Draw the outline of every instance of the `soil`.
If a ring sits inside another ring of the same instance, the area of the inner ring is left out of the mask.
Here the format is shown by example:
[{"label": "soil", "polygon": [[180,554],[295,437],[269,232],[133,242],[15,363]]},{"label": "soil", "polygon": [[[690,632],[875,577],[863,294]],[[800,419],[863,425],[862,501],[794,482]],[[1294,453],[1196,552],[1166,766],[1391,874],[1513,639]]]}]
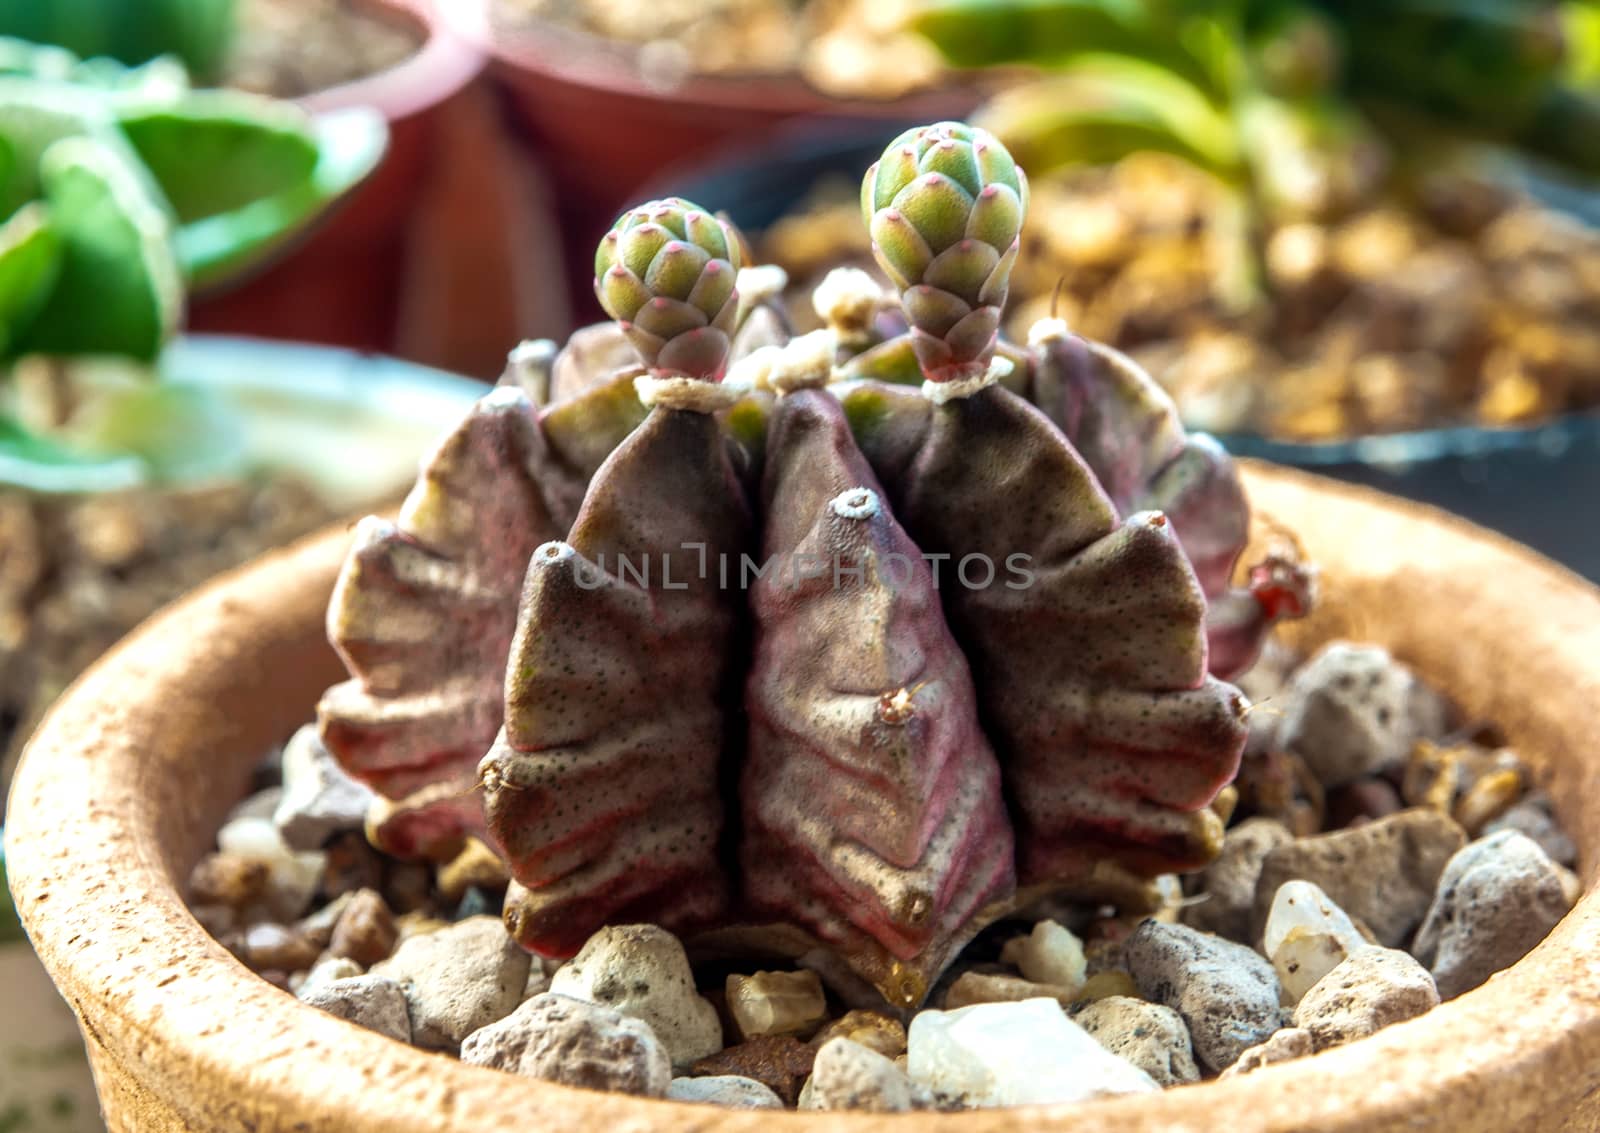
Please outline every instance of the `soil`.
[{"label": "soil", "polygon": [[238,29],[226,83],[233,87],[283,98],[297,98],[386,71],[419,51],[424,39],[415,27],[400,19],[384,15],[368,0],[241,0],[238,9]]},{"label": "soil", "polygon": [[[1226,296],[1224,265],[1240,261],[1220,235],[1221,203],[1210,183],[1175,160],[1141,154],[1110,168],[1055,173],[1036,180],[1006,321],[1011,337],[1024,342],[1029,325],[1055,311],[1077,332],[1131,352],[1173,395],[1188,426],[1220,433],[1254,433],[1288,440],[1317,441],[1452,425],[1513,426],[1600,407],[1600,232],[1478,179],[1441,174],[1406,197],[1367,202],[1332,217],[1281,224],[1260,236],[1257,288],[1242,304]],[[870,250],[852,184],[821,185],[811,201],[766,233],[764,255],[790,270],[797,296],[808,296],[820,270],[846,256],[870,266]],[[796,317],[815,320],[798,301]]]},{"label": "soil", "polygon": [[147,616],[207,579],[325,524],[335,516],[309,487],[281,474],[252,482],[168,490],[142,490],[86,497],[40,497],[0,490],[0,784],[9,783],[9,771],[22,746],[50,704],[84,668]]},{"label": "soil", "polygon": [[836,98],[890,99],[935,85],[945,74],[938,54],[925,40],[901,27],[910,8],[908,0],[494,0],[490,15],[497,33],[512,38],[556,26],[592,34],[638,50],[638,63],[648,79],[669,88],[691,75],[732,76],[797,74],[822,93]]}]

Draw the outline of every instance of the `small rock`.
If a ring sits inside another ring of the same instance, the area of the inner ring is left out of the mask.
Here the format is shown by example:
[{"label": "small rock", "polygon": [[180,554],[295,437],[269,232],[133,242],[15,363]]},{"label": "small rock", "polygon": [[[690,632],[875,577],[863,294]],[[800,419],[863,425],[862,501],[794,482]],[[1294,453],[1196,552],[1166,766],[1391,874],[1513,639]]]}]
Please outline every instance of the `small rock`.
[{"label": "small rock", "polygon": [[318,946],[301,934],[286,926],[273,923],[261,923],[246,929],[244,935],[244,958],[247,965],[257,971],[272,969],[287,973],[308,969],[316,962],[320,953]]},{"label": "small rock", "polygon": [[1271,965],[1251,948],[1183,926],[1145,921],[1124,946],[1124,956],[1142,997],[1175,1009],[1188,1027],[1194,1053],[1202,1066],[1216,1072],[1234,1063],[1243,1050],[1263,1041],[1282,1025],[1279,984]]},{"label": "small rock", "polygon": [[822,1045],[817,1053],[804,1108],[823,1110],[850,1110],[881,1113],[904,1112],[913,1109],[913,1089],[907,1073],[889,1059],[875,1051],[845,1038],[835,1038]]},{"label": "small rock", "polygon": [[694,1077],[717,1077],[731,1075],[750,1078],[769,1086],[790,1108],[796,1104],[803,1084],[811,1073],[815,1056],[815,1048],[790,1036],[766,1036],[729,1047],[696,1062],[691,1071]]},{"label": "small rock", "polygon": [[333,835],[324,850],[326,859],[321,886],[324,895],[333,898],[363,889],[379,889],[383,886],[385,869],[383,859],[359,830]]},{"label": "small rock", "polygon": [[714,1006],[698,994],[684,948],[674,935],[654,925],[604,927],[588,940],[576,956],[552,976],[551,992],[598,1003],[647,1022],[671,1055],[674,1067],[685,1067],[722,1049],[721,1024]]},{"label": "small rock", "polygon": [[319,850],[333,835],[349,831],[360,831],[374,796],[370,789],[349,777],[321,741],[315,725],[306,725],[296,732],[285,747],[282,762],[284,780],[283,795],[273,815],[276,826],[286,845],[297,851]]},{"label": "small rock", "polygon": [[1054,1000],[1038,999],[1017,1003],[983,1004],[947,1012],[924,1010],[913,1018],[909,1031],[908,1068],[910,1079],[943,1099],[974,1107],[985,1107],[1072,1102],[1110,1095],[1158,1092],[1159,1088],[1147,1074],[1109,1052],[1069,1018]]},{"label": "small rock", "polygon": [[680,1077],[672,1080],[666,1094],[667,1099],[688,1103],[709,1104],[736,1109],[784,1109],[783,1101],[766,1085],[753,1079],[732,1075],[710,1077]]},{"label": "small rock", "polygon": [[202,905],[213,904],[237,910],[259,899],[264,894],[272,873],[267,863],[260,859],[224,853],[212,853],[201,859],[190,873],[189,886],[191,902]]},{"label": "small rock", "polygon": [[1412,949],[1420,960],[1430,966],[1441,996],[1448,999],[1479,986],[1493,974],[1517,962],[1551,931],[1573,905],[1565,873],[1531,838],[1512,830],[1503,830],[1470,843],[1450,859],[1440,879],[1438,890]]},{"label": "small rock", "polygon": [[[303,998],[310,990],[340,980],[350,979],[362,975],[363,971],[362,966],[347,958],[325,955],[312,966],[296,991],[297,996]],[[410,1042],[408,1022],[406,1042]]]},{"label": "small rock", "polygon": [[469,1035],[507,1016],[520,1004],[532,958],[514,942],[498,919],[485,917],[463,922],[402,940],[392,956],[374,967],[371,973],[397,980],[405,991],[416,1045],[429,1049],[454,1050]]},{"label": "small rock", "polygon": [[298,998],[307,1004],[378,1033],[405,1043],[412,1041],[406,996],[399,984],[383,976],[358,975],[351,977],[303,984]]},{"label": "small rock", "polygon": [[729,1012],[741,1036],[746,1039],[767,1035],[809,1035],[825,1020],[827,1012],[826,1000],[820,978],[812,971],[786,972],[761,971],[751,975],[730,974],[726,979],[725,994]]},{"label": "small rock", "polygon": [[333,931],[355,893],[344,893],[311,913],[296,924],[297,929],[323,949],[327,948],[332,939]]},{"label": "small rock", "polygon": [[461,1044],[461,1061],[571,1086],[651,1097],[665,1097],[671,1081],[669,1056],[648,1025],[641,1020],[591,1002],[548,993],[529,1000],[504,1019],[473,1031]]},{"label": "small rock", "polygon": [[325,856],[320,852],[295,852],[284,843],[272,819],[255,815],[246,815],[229,820],[217,833],[218,848],[222,853],[265,863],[269,872],[269,880],[259,902],[270,916],[286,921],[294,920],[304,915],[319,887],[325,865]]},{"label": "small rock", "polygon": [[1526,797],[1484,827],[1483,833],[1487,835],[1509,830],[1520,832],[1536,842],[1555,863],[1570,868],[1576,861],[1576,846],[1553,816],[1548,796],[1532,795]]},{"label": "small rock", "polygon": [[1109,969],[1090,976],[1079,994],[1077,1002],[1084,1003],[1096,1001],[1114,996],[1138,997],[1137,985],[1129,973],[1120,969]]},{"label": "small rock", "polygon": [[396,945],[399,933],[393,916],[381,896],[375,890],[365,889],[352,895],[332,932],[328,947],[334,955],[349,958],[368,968],[389,957]]},{"label": "small rock", "polygon": [[1388,816],[1402,810],[1404,805],[1395,786],[1385,779],[1373,778],[1358,781],[1328,792],[1326,803],[1327,812],[1326,821],[1329,829],[1338,829]]},{"label": "small rock", "polygon": [[1298,1027],[1286,1027],[1273,1034],[1266,1042],[1250,1048],[1243,1052],[1236,1063],[1222,1072],[1221,1077],[1228,1078],[1246,1074],[1267,1066],[1308,1056],[1315,1051],[1311,1032]]},{"label": "small rock", "polygon": [[1051,919],[1037,922],[1028,936],[1014,938],[1006,942],[1001,952],[1001,961],[1016,967],[1027,981],[1064,989],[1075,994],[1085,983],[1087,964],[1082,941],[1068,929]]},{"label": "small rock", "polygon": [[1524,788],[1523,776],[1519,769],[1502,768],[1490,771],[1476,779],[1456,803],[1452,816],[1470,836],[1476,836],[1491,821],[1507,811],[1522,795]]},{"label": "small rock", "polygon": [[418,862],[389,862],[382,891],[390,908],[401,914],[425,911],[431,905],[433,877],[428,867]]},{"label": "small rock", "polygon": [[1273,901],[1264,933],[1264,950],[1273,963],[1287,1003],[1292,1005],[1325,975],[1355,951],[1369,944],[1348,916],[1315,883],[1291,880],[1280,887]]},{"label": "small rock", "polygon": [[1411,955],[1398,949],[1370,946],[1356,952],[1332,970],[1302,997],[1293,1015],[1293,1024],[1310,1032],[1315,1050],[1321,1050],[1371,1035],[1385,1026],[1424,1014],[1439,1003],[1439,995],[1431,976]]},{"label": "small rock", "polygon": [[1166,1087],[1197,1081],[1200,1076],[1194,1058],[1188,1028],[1177,1012],[1166,1006],[1118,996],[1102,999],[1087,1006],[1073,1016],[1074,1021],[1111,1052],[1147,1073],[1159,1086]]},{"label": "small rock", "polygon": [[440,892],[450,902],[460,901],[472,888],[488,890],[504,889],[510,879],[505,866],[496,852],[479,839],[469,837],[458,855],[437,869],[437,881]]},{"label": "small rock", "polygon": [[906,1033],[904,1025],[898,1020],[877,1012],[857,1009],[848,1012],[843,1017],[825,1026],[812,1041],[817,1048],[834,1038],[847,1038],[888,1058],[894,1058],[904,1053],[906,1048]]},{"label": "small rock", "polygon": [[1051,998],[1063,1005],[1072,1003],[1079,993],[1071,988],[1035,983],[1030,980],[1001,974],[970,970],[961,974],[950,986],[944,995],[943,1006],[945,1010],[954,1010],[982,1003],[1018,1002],[1038,998]]},{"label": "small rock", "polygon": [[1270,818],[1257,817],[1247,819],[1227,832],[1217,858],[1199,876],[1199,890],[1206,898],[1184,908],[1180,921],[1197,929],[1240,941],[1249,940],[1256,888],[1263,862],[1272,850],[1293,840],[1293,834],[1282,823]]},{"label": "small rock", "polygon": [[1287,881],[1299,879],[1314,882],[1353,919],[1365,925],[1382,945],[1397,946],[1406,941],[1424,916],[1446,862],[1465,842],[1465,834],[1452,819],[1431,809],[1415,808],[1353,828],[1299,840],[1273,848],[1263,863],[1255,898],[1256,926],[1263,929],[1277,890]]},{"label": "small rock", "polygon": [[1293,675],[1287,694],[1285,714],[1278,728],[1277,743],[1301,757],[1324,787],[1336,787],[1402,764],[1418,734],[1411,707],[1418,682],[1411,671],[1380,647],[1334,642],[1324,647]]}]

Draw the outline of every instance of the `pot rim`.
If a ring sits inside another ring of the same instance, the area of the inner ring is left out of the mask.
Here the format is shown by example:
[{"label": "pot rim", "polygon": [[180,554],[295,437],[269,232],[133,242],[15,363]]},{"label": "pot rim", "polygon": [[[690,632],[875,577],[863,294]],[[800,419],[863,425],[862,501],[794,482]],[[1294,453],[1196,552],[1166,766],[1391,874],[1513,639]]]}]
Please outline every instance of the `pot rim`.
[{"label": "pot rim", "polygon": [[423,38],[419,49],[399,63],[377,73],[353,79],[301,97],[297,101],[311,113],[324,113],[352,107],[377,107],[391,123],[411,117],[445,101],[463,89],[486,67],[487,55],[469,38],[456,34],[448,13],[456,4],[469,9],[479,0],[386,0],[360,0],[375,15],[384,15],[406,21]]},{"label": "pot rim", "polygon": [[[306,654],[349,537],[335,530],[224,577],[150,622],[99,662],[62,697],[30,744],[11,796],[7,851],[19,913],[52,976],[82,1020],[104,1074],[136,1057],[143,1073],[205,1083],[218,1095],[199,1128],[247,1128],[253,1111],[308,1130],[437,1129],[470,1121],[474,1128],[575,1133],[604,1126],[621,1133],[673,1127],[705,1133],[752,1133],[770,1127],[770,1115],[592,1093],[476,1068],[398,1044],[307,1007],[255,977],[203,930],[184,907],[152,818],[128,802],[154,791],[145,767],[162,723],[176,725],[178,753],[192,765],[202,753],[184,750],[183,724],[239,680],[220,672],[216,658],[276,657],[292,645]],[[1585,845],[1586,894],[1560,925],[1523,960],[1474,991],[1360,1042],[1238,1078],[1082,1105],[915,1115],[821,1114],[783,1117],[795,1131],[925,1129],[933,1133],[999,1133],[1023,1127],[1043,1133],[1171,1133],[1228,1127],[1246,1133],[1543,1129],[1600,1087],[1600,965],[1589,961],[1600,941],[1600,897],[1592,886],[1595,846]],[[1244,462],[1247,489],[1259,513],[1306,516],[1310,552],[1335,566],[1353,531],[1384,565],[1345,580],[1316,637],[1374,635],[1480,713],[1485,709],[1537,765],[1553,750],[1570,756],[1565,778],[1587,790],[1556,794],[1570,829],[1600,827],[1600,722],[1567,709],[1600,702],[1600,591],[1515,543],[1434,510],[1301,473]],[[269,703],[290,729],[334,667],[330,658],[297,675],[299,704]],[[1441,632],[1440,610],[1462,627],[1514,625],[1513,634]]]},{"label": "pot rim", "polygon": [[839,98],[826,94],[794,72],[741,74],[724,76],[692,74],[667,90],[645,82],[630,52],[594,34],[540,19],[535,26],[510,35],[494,31],[489,10],[492,0],[444,0],[442,15],[457,34],[493,60],[499,70],[524,73],[546,80],[593,88],[613,95],[668,103],[709,112],[730,111],[778,116],[824,115],[851,118],[946,117],[967,114],[978,101],[975,89],[957,80],[887,99]]}]

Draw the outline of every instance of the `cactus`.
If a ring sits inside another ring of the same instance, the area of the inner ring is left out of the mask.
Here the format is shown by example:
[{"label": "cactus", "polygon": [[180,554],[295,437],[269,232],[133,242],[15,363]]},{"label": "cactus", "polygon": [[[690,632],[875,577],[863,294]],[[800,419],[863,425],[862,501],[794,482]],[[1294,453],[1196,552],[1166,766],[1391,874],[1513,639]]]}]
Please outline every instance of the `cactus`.
[{"label": "cactus", "polygon": [[903,136],[868,175],[862,195],[900,303],[857,274],[837,276],[817,296],[830,328],[793,339],[751,292],[772,282],[742,264],[739,234],[684,201],[653,202],[624,216],[599,248],[596,289],[618,323],[580,331],[566,349],[520,347],[501,387],[438,448],[396,524],[366,522],[330,606],[329,630],[352,675],[320,704],[321,733],[348,770],[386,796],[369,828],[384,847],[442,860],[473,833],[497,846],[513,878],[504,914],[517,939],[542,955],[569,956],[602,924],[650,920],[719,948],[832,949],[895,1004],[917,1004],[960,948],[986,923],[1045,894],[1149,908],[1158,874],[1201,867],[1218,851],[1222,822],[1208,804],[1234,774],[1245,737],[1245,699],[1207,664],[1246,665],[1273,621],[1310,603],[1310,574],[1290,557],[1264,563],[1247,589],[1228,585],[1247,533],[1247,508],[1230,459],[1209,439],[1184,433],[1163,393],[1130,361],[1047,322],[1026,346],[999,341],[988,309],[1000,303],[1026,200],[1025,182],[998,142],[948,122]]}]

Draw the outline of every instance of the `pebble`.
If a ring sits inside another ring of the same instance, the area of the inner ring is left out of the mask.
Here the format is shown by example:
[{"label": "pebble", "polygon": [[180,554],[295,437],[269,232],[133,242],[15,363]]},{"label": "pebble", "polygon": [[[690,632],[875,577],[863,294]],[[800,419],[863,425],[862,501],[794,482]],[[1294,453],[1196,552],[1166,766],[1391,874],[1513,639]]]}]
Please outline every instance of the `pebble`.
[{"label": "pebble", "polygon": [[380,894],[370,889],[364,889],[352,894],[333,929],[328,946],[329,951],[336,956],[347,957],[367,968],[390,956],[398,941],[399,931],[392,914]]},{"label": "pebble", "polygon": [[300,990],[299,998],[306,1004],[401,1042],[409,1043],[412,1037],[406,997],[400,985],[391,979],[374,975],[356,975],[351,977],[305,983]]},{"label": "pebble", "polygon": [[1115,996],[1093,1002],[1072,1016],[1074,1021],[1111,1052],[1147,1073],[1159,1086],[1168,1087],[1196,1081],[1201,1077],[1195,1062],[1188,1028],[1177,1012],[1168,1007],[1129,997]]},{"label": "pebble", "polygon": [[260,859],[224,853],[212,853],[201,859],[190,873],[189,886],[191,901],[204,905],[219,905],[238,910],[262,897],[272,876],[268,863]]},{"label": "pebble", "polygon": [[1215,1072],[1233,1064],[1244,1049],[1262,1042],[1282,1025],[1279,984],[1271,964],[1250,948],[1185,926],[1145,921],[1124,946],[1124,956],[1142,997],[1175,1009],[1189,1028],[1193,1052],[1202,1067]]},{"label": "pebble", "polygon": [[1351,954],[1369,944],[1349,917],[1316,884],[1305,881],[1289,881],[1280,886],[1274,898],[1264,932],[1263,948],[1273,964],[1287,1004],[1293,1005],[1318,981]]},{"label": "pebble", "polygon": [[1206,897],[1182,910],[1181,921],[1199,930],[1238,940],[1250,938],[1256,887],[1265,858],[1275,848],[1293,841],[1293,835],[1285,825],[1271,818],[1255,817],[1243,821],[1226,832],[1222,848],[1217,857],[1200,875],[1199,890]]},{"label": "pebble", "polygon": [[1398,949],[1370,946],[1356,952],[1334,968],[1301,998],[1292,1016],[1294,1026],[1310,1031],[1314,1048],[1318,1051],[1371,1035],[1387,1025],[1422,1015],[1441,1001],[1432,976],[1410,954]]},{"label": "pebble", "polygon": [[247,965],[257,971],[271,969],[287,973],[308,969],[317,961],[321,950],[316,944],[292,928],[276,923],[262,923],[247,928],[244,933],[244,959]]},{"label": "pebble", "polygon": [[869,1048],[845,1038],[835,1038],[822,1045],[818,1050],[810,1080],[804,1094],[802,1108],[820,1110],[850,1110],[881,1113],[905,1112],[915,1108],[912,1084],[906,1072],[892,1060]]},{"label": "pebble", "polygon": [[1236,1063],[1222,1072],[1221,1078],[1229,1078],[1249,1073],[1267,1066],[1308,1056],[1315,1051],[1311,1032],[1299,1027],[1286,1027],[1275,1033],[1266,1042],[1250,1048],[1243,1052]]},{"label": "pebble", "polygon": [[509,1015],[521,1001],[532,958],[514,942],[499,919],[485,916],[403,939],[392,956],[374,967],[371,973],[392,978],[405,990],[416,1045],[429,1049],[454,1050],[469,1035]]},{"label": "pebble", "polygon": [[1484,827],[1483,833],[1491,834],[1506,830],[1513,830],[1524,834],[1538,844],[1553,861],[1565,867],[1572,867],[1576,860],[1576,846],[1554,818],[1548,798],[1542,795],[1532,795],[1524,798]]},{"label": "pebble", "polygon": [[665,1097],[671,1082],[670,1057],[647,1023],[607,1007],[547,992],[525,1002],[508,1016],[472,1032],[461,1045],[461,1062],[571,1086],[651,1097]]},{"label": "pebble", "polygon": [[308,724],[297,731],[285,747],[282,758],[283,794],[272,818],[286,845],[295,850],[307,851],[320,849],[332,836],[348,831],[362,831],[368,809],[374,797],[370,789],[349,777],[321,741],[316,726]]},{"label": "pebble", "polygon": [[468,837],[460,853],[437,870],[437,884],[440,892],[449,902],[457,902],[463,899],[470,889],[491,890],[504,889],[509,881],[509,875],[504,864],[496,852],[479,839]]},{"label": "pebble", "polygon": [[674,935],[654,925],[604,927],[590,938],[575,957],[554,974],[551,983],[551,992],[601,1004],[647,1022],[666,1048],[675,1067],[685,1067],[723,1049],[721,1025],[715,1006],[699,995],[683,946]]},{"label": "pebble", "polygon": [[1278,728],[1277,743],[1301,757],[1324,787],[1336,787],[1402,764],[1418,734],[1411,703],[1418,683],[1412,672],[1380,647],[1334,642],[1324,647],[1294,674],[1285,697],[1285,714]]},{"label": "pebble", "polygon": [[731,1046],[697,1061],[690,1072],[696,1077],[717,1077],[731,1075],[751,1078],[768,1086],[790,1107],[796,1104],[803,1084],[812,1071],[816,1048],[790,1036],[767,1036]]},{"label": "pebble", "polygon": [[383,859],[367,840],[363,831],[352,831],[333,836],[324,848],[326,859],[321,885],[323,896],[336,897],[363,889],[378,889],[383,886],[385,872]]},{"label": "pebble", "polygon": [[1524,788],[1523,775],[1517,768],[1503,768],[1490,771],[1476,779],[1456,803],[1453,816],[1469,835],[1476,836],[1491,821],[1507,811],[1522,795]]},{"label": "pebble", "polygon": [[847,1012],[843,1017],[826,1025],[812,1041],[819,1048],[833,1038],[847,1038],[888,1058],[895,1058],[906,1051],[906,1029],[899,1020],[877,1012],[857,1009]]},{"label": "pebble", "polygon": [[331,941],[334,929],[354,896],[354,893],[344,893],[316,909],[296,924],[297,929],[325,950]]},{"label": "pebble", "polygon": [[1090,976],[1078,996],[1078,1002],[1092,1002],[1113,996],[1137,997],[1137,986],[1129,973],[1120,969],[1108,969]]},{"label": "pebble", "polygon": [[1446,863],[1466,842],[1464,831],[1448,816],[1427,808],[1414,808],[1356,827],[1298,840],[1273,848],[1263,863],[1255,897],[1256,925],[1264,928],[1272,901],[1282,883],[1297,879],[1314,882],[1353,919],[1365,925],[1379,943],[1393,947],[1404,943],[1422,920]]},{"label": "pebble", "polygon": [[680,1077],[672,1080],[665,1095],[668,1099],[687,1103],[710,1104],[733,1109],[784,1109],[783,1101],[767,1086],[756,1080],[735,1075],[724,1075],[711,1077]]},{"label": "pebble", "polygon": [[729,974],[725,984],[725,997],[729,1012],[741,1037],[746,1039],[768,1035],[810,1035],[827,1017],[827,1004],[820,977],[813,971],[783,972],[762,971],[751,975]]},{"label": "pebble", "polygon": [[1041,997],[1053,999],[1064,1006],[1077,999],[1078,991],[1067,987],[1036,983],[1030,980],[1003,974],[970,970],[961,974],[948,988],[943,999],[944,1010],[953,1010],[982,1003],[1018,1002]]},{"label": "pebble", "polygon": [[1036,999],[1017,1003],[982,1004],[953,1011],[922,1011],[913,1018],[909,1030],[907,1070],[911,1079],[942,1101],[973,1107],[986,1107],[1073,1102],[1109,1095],[1157,1092],[1160,1088],[1146,1073],[1111,1053],[1068,1017],[1053,999]]},{"label": "pebble", "polygon": [[1035,924],[1029,935],[1016,937],[1006,942],[1001,952],[1001,961],[1016,967],[1026,980],[1075,993],[1081,989],[1087,977],[1087,966],[1083,943],[1074,933],[1053,920],[1042,920]]},{"label": "pebble", "polygon": [[230,820],[217,833],[217,845],[221,853],[265,863],[269,872],[269,880],[260,901],[269,915],[282,920],[294,920],[305,914],[319,887],[325,865],[325,856],[319,852],[295,852],[284,843],[272,818],[258,815],[244,815]]},{"label": "pebble", "polygon": [[[353,978],[363,974],[362,966],[347,958],[324,955],[310,968],[296,990],[296,994],[303,998],[307,992],[319,986],[341,980]],[[408,1024],[406,1041],[410,1041]]]},{"label": "pebble", "polygon": [[1429,965],[1442,997],[1448,999],[1479,986],[1494,973],[1514,964],[1542,940],[1570,909],[1574,896],[1567,874],[1534,840],[1514,830],[1501,830],[1471,843],[1451,858],[1443,872],[1436,895],[1412,948],[1419,960]]}]

